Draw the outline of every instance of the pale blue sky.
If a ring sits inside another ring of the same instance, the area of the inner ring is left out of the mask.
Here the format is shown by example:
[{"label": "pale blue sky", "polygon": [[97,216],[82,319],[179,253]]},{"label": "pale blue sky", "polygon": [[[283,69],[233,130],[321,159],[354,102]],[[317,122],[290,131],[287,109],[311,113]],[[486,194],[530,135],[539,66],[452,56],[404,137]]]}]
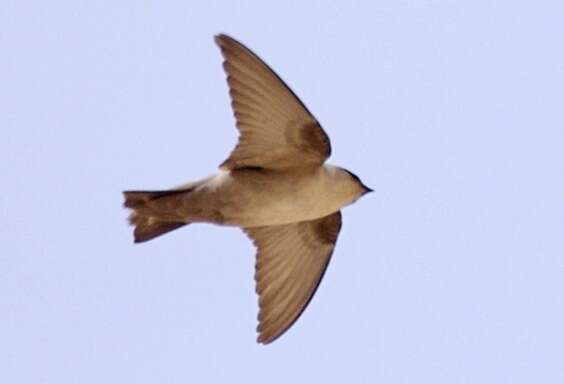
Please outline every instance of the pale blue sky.
[{"label": "pale blue sky", "polygon": [[[560,1],[502,1],[254,2],[126,1],[45,1],[3,0],[0,5],[0,314],[0,383],[171,383],[226,382],[263,383],[563,383],[564,377],[564,3]],[[254,343],[257,307],[253,283],[254,249],[240,230],[197,224],[143,245],[134,245],[119,192],[128,188],[164,188],[211,174],[234,146],[236,136],[220,55],[211,37],[220,32],[231,34],[256,51],[285,79],[323,125],[333,142],[332,163],[348,167],[376,191],[343,211],[343,229],[325,279],[305,314],[284,337],[266,347]]]}]

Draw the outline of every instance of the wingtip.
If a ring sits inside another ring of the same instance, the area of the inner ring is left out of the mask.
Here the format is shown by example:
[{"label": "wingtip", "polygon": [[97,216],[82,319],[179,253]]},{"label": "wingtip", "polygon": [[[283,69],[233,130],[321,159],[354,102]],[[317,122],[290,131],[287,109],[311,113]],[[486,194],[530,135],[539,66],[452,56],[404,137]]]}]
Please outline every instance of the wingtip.
[{"label": "wingtip", "polygon": [[257,343],[262,345],[265,346],[269,344],[274,340],[272,339],[268,339],[263,336],[265,335],[259,334],[256,339]]},{"label": "wingtip", "polygon": [[233,38],[228,35],[223,33],[219,33],[214,36],[214,40],[217,45],[220,46],[224,45],[226,42],[234,40]]},{"label": "wingtip", "polygon": [[273,339],[272,337],[267,335],[263,330],[261,311],[259,311],[259,313],[257,317],[259,321],[256,328],[257,336],[256,342],[259,344],[265,345],[270,343],[274,340]]}]

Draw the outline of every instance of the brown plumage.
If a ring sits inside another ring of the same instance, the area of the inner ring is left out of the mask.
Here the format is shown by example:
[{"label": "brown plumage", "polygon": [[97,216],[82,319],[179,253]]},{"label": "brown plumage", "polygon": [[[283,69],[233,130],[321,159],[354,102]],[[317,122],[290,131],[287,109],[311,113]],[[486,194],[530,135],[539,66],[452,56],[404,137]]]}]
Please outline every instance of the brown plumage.
[{"label": "brown plumage", "polygon": [[259,296],[259,324],[257,328],[259,334],[258,341],[262,343],[270,343],[280,336],[296,321],[311,299],[316,291],[328,265],[335,246],[336,240],[341,227],[341,213],[337,212],[326,217],[308,222],[300,222],[288,225],[250,228],[244,230],[253,241],[258,250],[255,269],[256,291]]},{"label": "brown plumage", "polygon": [[135,227],[134,232],[134,242],[139,243],[147,241],[181,227],[187,224],[181,220],[176,220],[166,221],[162,216],[163,207],[171,204],[174,206],[175,202],[170,198],[178,197],[190,190],[171,190],[167,191],[124,191],[124,207],[129,208],[134,210],[129,217],[129,223]]},{"label": "brown plumage", "polygon": [[325,164],[331,153],[330,139],[317,120],[283,81],[256,55],[240,43],[224,34],[215,38],[225,60],[223,64],[229,85],[233,111],[240,136],[236,147],[220,166],[220,172],[208,178],[172,190],[162,191],[124,191],[125,207],[133,210],[129,221],[134,227],[134,242],[144,242],[181,227],[189,223],[203,222],[241,227],[257,247],[255,280],[259,301],[258,342],[270,343],[289,329],[308,305],[320,283],[335,247],[341,224],[341,209],[370,191],[355,175],[345,169]]}]

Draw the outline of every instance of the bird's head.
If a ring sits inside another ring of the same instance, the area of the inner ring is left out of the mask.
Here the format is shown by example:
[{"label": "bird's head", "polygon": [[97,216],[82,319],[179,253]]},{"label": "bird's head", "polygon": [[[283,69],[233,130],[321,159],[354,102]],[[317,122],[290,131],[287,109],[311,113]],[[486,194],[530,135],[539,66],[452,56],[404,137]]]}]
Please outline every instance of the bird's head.
[{"label": "bird's head", "polygon": [[338,190],[338,195],[340,195],[343,200],[347,202],[346,204],[351,204],[364,195],[373,191],[373,190],[365,185],[358,176],[344,168],[331,166],[326,166],[331,176],[330,177],[332,186]]},{"label": "bird's head", "polygon": [[365,185],[356,174],[343,168],[342,169],[347,175],[356,187],[356,190],[355,190],[357,198],[358,198],[368,193],[373,192],[373,189],[370,188]]}]

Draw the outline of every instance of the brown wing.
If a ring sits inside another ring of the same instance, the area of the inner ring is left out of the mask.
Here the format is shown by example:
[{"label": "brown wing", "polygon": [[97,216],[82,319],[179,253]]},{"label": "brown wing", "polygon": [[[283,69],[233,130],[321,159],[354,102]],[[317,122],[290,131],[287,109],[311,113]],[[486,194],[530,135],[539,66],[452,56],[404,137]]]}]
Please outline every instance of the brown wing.
[{"label": "brown wing", "polygon": [[277,226],[249,228],[244,229],[258,249],[256,261],[256,290],[259,296],[259,309],[258,342],[266,344],[271,342],[284,333],[299,317],[313,296],[323,276],[333,251],[341,226],[341,214],[339,211],[326,217],[310,221]]},{"label": "brown wing", "polygon": [[273,169],[284,169],[303,166],[320,165],[328,158],[331,152],[330,140],[317,121],[298,98],[274,72],[256,55],[240,43],[227,35],[217,35],[215,39],[225,60],[223,64],[230,89],[231,103],[240,133],[238,144],[229,157],[220,167],[227,169],[233,169],[247,167],[257,167]]}]

